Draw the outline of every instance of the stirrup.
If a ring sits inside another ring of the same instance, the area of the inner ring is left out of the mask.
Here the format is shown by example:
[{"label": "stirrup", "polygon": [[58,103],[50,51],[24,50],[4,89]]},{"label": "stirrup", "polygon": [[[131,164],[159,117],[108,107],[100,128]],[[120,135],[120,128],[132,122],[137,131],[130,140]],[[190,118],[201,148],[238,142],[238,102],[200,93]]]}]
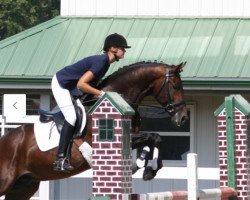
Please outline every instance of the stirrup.
[{"label": "stirrup", "polygon": [[56,171],[62,171],[69,172],[74,170],[74,168],[70,163],[67,157],[63,157],[65,158],[57,158],[57,160],[53,163],[54,167],[53,169]]}]

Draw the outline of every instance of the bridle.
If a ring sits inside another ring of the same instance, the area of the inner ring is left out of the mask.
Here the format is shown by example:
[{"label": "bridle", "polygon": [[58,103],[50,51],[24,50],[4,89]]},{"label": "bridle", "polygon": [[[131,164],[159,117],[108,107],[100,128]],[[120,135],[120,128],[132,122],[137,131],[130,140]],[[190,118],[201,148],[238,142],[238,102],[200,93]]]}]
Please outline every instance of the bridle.
[{"label": "bridle", "polygon": [[[165,78],[159,90],[155,96],[156,100],[160,94],[165,87],[168,89],[167,96],[166,106],[163,106],[166,112],[168,112],[170,116],[172,116],[179,110],[181,105],[186,105],[185,99],[177,102],[172,102],[172,98],[171,98],[168,85],[169,83],[170,77],[176,76],[175,73],[170,73],[170,71],[168,67],[166,69],[166,73]],[[164,102],[163,105],[165,105]]]}]

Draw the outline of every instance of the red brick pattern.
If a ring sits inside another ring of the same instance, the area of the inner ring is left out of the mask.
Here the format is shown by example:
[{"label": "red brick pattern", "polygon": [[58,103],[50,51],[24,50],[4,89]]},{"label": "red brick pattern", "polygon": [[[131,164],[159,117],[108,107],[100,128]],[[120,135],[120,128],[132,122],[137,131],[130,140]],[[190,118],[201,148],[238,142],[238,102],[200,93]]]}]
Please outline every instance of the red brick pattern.
[{"label": "red brick pattern", "polygon": [[[93,185],[92,190],[93,196],[109,196],[113,200],[118,200],[122,199],[122,194],[132,194],[132,173],[131,169],[132,163],[132,159],[131,155],[125,157],[122,153],[123,144],[122,141],[122,134],[121,119],[131,120],[129,116],[121,115],[116,109],[109,101],[108,99],[104,99],[96,110],[92,113],[92,141],[93,155],[92,159],[93,165]],[[105,118],[114,119],[115,124],[114,135],[114,141],[98,141],[98,118]]]},{"label": "red brick pattern", "polygon": [[[234,133],[235,143],[234,147],[235,149],[234,154],[235,152],[236,172],[236,188],[239,193],[239,200],[248,200],[249,190],[248,184],[249,178],[249,160],[250,156],[247,150],[248,146],[247,145],[247,117],[235,107],[234,112]],[[218,125],[218,135],[219,155],[220,177],[220,187],[228,187],[227,157],[227,152],[226,129],[226,113],[225,108],[217,118],[218,122],[217,127]]]}]

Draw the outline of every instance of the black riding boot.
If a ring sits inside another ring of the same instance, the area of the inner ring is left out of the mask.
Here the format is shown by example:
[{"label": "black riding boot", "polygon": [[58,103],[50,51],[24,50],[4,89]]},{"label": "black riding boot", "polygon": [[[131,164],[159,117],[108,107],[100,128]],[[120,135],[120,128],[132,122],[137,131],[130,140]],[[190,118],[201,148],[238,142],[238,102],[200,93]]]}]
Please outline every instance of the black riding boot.
[{"label": "black riding boot", "polygon": [[67,151],[70,145],[70,143],[74,133],[74,127],[66,121],[65,121],[61,132],[59,144],[57,155],[57,158],[54,163],[54,170],[59,171],[70,171],[74,170],[74,167],[70,164],[69,159],[67,156]]}]

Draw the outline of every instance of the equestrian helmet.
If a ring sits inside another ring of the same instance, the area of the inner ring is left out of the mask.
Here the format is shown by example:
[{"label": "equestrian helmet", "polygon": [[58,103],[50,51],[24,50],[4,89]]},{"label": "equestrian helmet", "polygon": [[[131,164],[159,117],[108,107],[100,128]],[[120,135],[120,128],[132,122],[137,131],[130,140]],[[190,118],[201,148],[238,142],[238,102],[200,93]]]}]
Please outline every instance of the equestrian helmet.
[{"label": "equestrian helmet", "polygon": [[103,50],[105,51],[109,50],[107,49],[113,46],[114,47],[118,47],[129,48],[132,46],[128,46],[127,43],[126,39],[121,35],[116,33],[112,34],[110,34],[110,35],[106,37],[104,44]]}]

